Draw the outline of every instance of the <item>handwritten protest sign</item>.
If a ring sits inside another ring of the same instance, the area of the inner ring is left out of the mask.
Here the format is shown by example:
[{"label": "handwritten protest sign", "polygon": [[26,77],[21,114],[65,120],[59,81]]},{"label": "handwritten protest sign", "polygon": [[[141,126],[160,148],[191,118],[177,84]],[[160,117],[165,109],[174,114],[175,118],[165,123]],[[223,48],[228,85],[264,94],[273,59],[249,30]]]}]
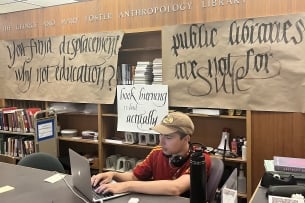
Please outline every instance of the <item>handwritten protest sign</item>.
[{"label": "handwritten protest sign", "polygon": [[300,14],[293,15],[235,20],[219,22],[169,26],[162,28],[162,49],[163,67],[163,80],[169,87],[170,106],[183,106],[215,108],[241,109],[271,111],[305,112],[305,14]]},{"label": "handwritten protest sign", "polygon": [[118,125],[117,130],[120,131],[133,132],[146,133],[150,133],[154,134],[157,133],[149,129],[162,121],[161,120],[168,114],[168,87],[165,85],[117,85],[117,96],[118,118]]},{"label": "handwritten protest sign", "polygon": [[0,60],[1,62],[0,71],[2,87],[1,98],[25,99],[53,101],[85,102],[86,103],[113,103],[115,95],[118,52],[121,45],[123,34],[122,32],[106,32],[104,33],[92,33],[34,39],[4,41],[0,41]]}]

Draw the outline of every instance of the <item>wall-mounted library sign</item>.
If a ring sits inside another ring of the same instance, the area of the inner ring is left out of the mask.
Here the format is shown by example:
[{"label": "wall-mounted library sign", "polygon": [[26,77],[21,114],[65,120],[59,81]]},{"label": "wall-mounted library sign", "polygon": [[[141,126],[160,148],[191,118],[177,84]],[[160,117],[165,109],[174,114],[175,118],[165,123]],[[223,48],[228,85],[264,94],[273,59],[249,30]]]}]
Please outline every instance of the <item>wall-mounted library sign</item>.
[{"label": "wall-mounted library sign", "polygon": [[0,41],[0,59],[1,63],[0,74],[0,80],[2,87],[1,97],[5,98],[56,101],[80,102],[89,103],[113,103],[115,95],[116,85],[116,74],[119,48],[123,37],[123,32],[90,33],[65,36],[18,40]]},{"label": "wall-mounted library sign", "polygon": [[[135,25],[140,25],[141,28],[145,26],[154,27],[159,27],[163,25],[170,25],[180,23],[176,21],[179,19],[188,20],[188,22],[197,22],[202,20],[202,14],[205,15],[206,11],[213,9],[224,8],[233,8],[245,6],[247,2],[246,0],[192,0],[170,1],[158,1],[136,0],[124,0],[124,3],[120,0],[104,1],[93,0],[83,4],[63,5],[58,8],[66,15],[57,15],[58,11],[55,7],[43,8],[44,18],[33,18],[31,13],[40,12],[37,8],[30,11],[25,11],[12,14],[5,14],[0,16],[0,33],[8,34],[13,33],[22,37],[23,32],[41,30],[43,34],[46,30],[51,30],[55,29],[57,33],[60,32],[63,27],[69,27],[69,29],[78,29],[83,27],[88,30],[97,28],[101,28],[104,30],[131,29],[136,28]],[[82,10],[82,12],[76,13],[78,14],[66,12],[68,10]],[[6,39],[10,39],[11,35],[7,35]],[[91,27],[92,23],[96,26]],[[255,4],[258,2],[252,0]],[[24,16],[21,14],[27,12]],[[223,11],[215,11],[219,13]],[[57,30],[56,28],[61,28]]]},{"label": "wall-mounted library sign", "polygon": [[163,68],[163,80],[169,87],[170,105],[175,106],[207,107],[216,108],[225,108],[270,111],[305,112],[305,14],[297,14],[293,15],[235,20],[220,22],[180,25],[164,27],[162,31],[162,48]]}]

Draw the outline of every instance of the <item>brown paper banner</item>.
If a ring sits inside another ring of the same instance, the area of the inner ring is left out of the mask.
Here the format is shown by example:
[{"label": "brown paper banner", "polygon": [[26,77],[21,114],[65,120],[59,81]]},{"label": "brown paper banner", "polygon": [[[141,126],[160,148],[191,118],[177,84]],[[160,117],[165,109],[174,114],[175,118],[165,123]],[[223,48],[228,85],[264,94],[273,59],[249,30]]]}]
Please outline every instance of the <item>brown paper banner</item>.
[{"label": "brown paper banner", "polygon": [[182,106],[216,108],[241,109],[268,111],[305,112],[305,42],[305,14],[293,15],[236,20],[220,22],[172,26],[164,27],[162,31],[163,78],[165,84],[169,85],[169,105],[174,106]]}]

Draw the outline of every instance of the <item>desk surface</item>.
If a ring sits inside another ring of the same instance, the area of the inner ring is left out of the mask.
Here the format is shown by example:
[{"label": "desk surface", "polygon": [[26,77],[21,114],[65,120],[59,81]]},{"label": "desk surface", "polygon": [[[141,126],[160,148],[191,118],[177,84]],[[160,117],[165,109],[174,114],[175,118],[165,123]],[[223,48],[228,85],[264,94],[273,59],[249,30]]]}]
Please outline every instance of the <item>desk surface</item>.
[{"label": "desk surface", "polygon": [[261,184],[259,183],[249,202],[250,203],[268,203],[268,198],[266,196],[267,189],[259,185]]},{"label": "desk surface", "polygon": [[[67,203],[71,202],[75,203],[79,203],[84,202],[80,199],[71,191],[63,180],[57,182],[52,184],[43,180],[55,174],[55,172],[53,172],[36,169],[0,162],[0,187],[8,185],[14,187],[15,189],[4,193],[0,193],[1,202],[13,202],[50,203]],[[153,202],[164,203],[189,203],[189,199],[180,197],[172,196],[159,196],[140,194],[131,194],[125,196],[105,201],[105,203],[126,203],[131,197],[135,197],[139,198],[141,203],[149,203]],[[66,176],[66,180],[71,184],[71,176]]]}]

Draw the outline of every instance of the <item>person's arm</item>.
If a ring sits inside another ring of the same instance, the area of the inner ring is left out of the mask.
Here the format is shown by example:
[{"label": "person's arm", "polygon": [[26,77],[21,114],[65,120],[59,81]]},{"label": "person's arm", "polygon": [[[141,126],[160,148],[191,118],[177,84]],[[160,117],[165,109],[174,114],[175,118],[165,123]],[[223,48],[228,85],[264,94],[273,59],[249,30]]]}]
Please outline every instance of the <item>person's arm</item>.
[{"label": "person's arm", "polygon": [[114,173],[113,177],[113,181],[114,180],[118,182],[133,181],[138,181],[138,178],[132,173],[134,172],[122,172],[124,173],[116,172],[112,172]]},{"label": "person's arm", "polygon": [[95,186],[98,184],[105,184],[110,182],[113,180],[120,182],[125,181],[134,181],[139,179],[135,176],[134,176],[132,172],[127,172],[121,173],[113,171],[109,171],[111,172],[100,173],[91,177],[91,183],[94,187]]},{"label": "person's arm", "polygon": [[114,193],[129,192],[134,192],[148,194],[169,195],[173,195],[177,196],[180,195],[186,191],[189,190],[190,186],[190,178],[189,174],[185,174],[174,180],[167,180],[145,181],[129,181],[121,182],[110,184],[104,184],[100,185],[100,187],[96,189],[97,192],[101,192],[105,193],[110,192]]}]

